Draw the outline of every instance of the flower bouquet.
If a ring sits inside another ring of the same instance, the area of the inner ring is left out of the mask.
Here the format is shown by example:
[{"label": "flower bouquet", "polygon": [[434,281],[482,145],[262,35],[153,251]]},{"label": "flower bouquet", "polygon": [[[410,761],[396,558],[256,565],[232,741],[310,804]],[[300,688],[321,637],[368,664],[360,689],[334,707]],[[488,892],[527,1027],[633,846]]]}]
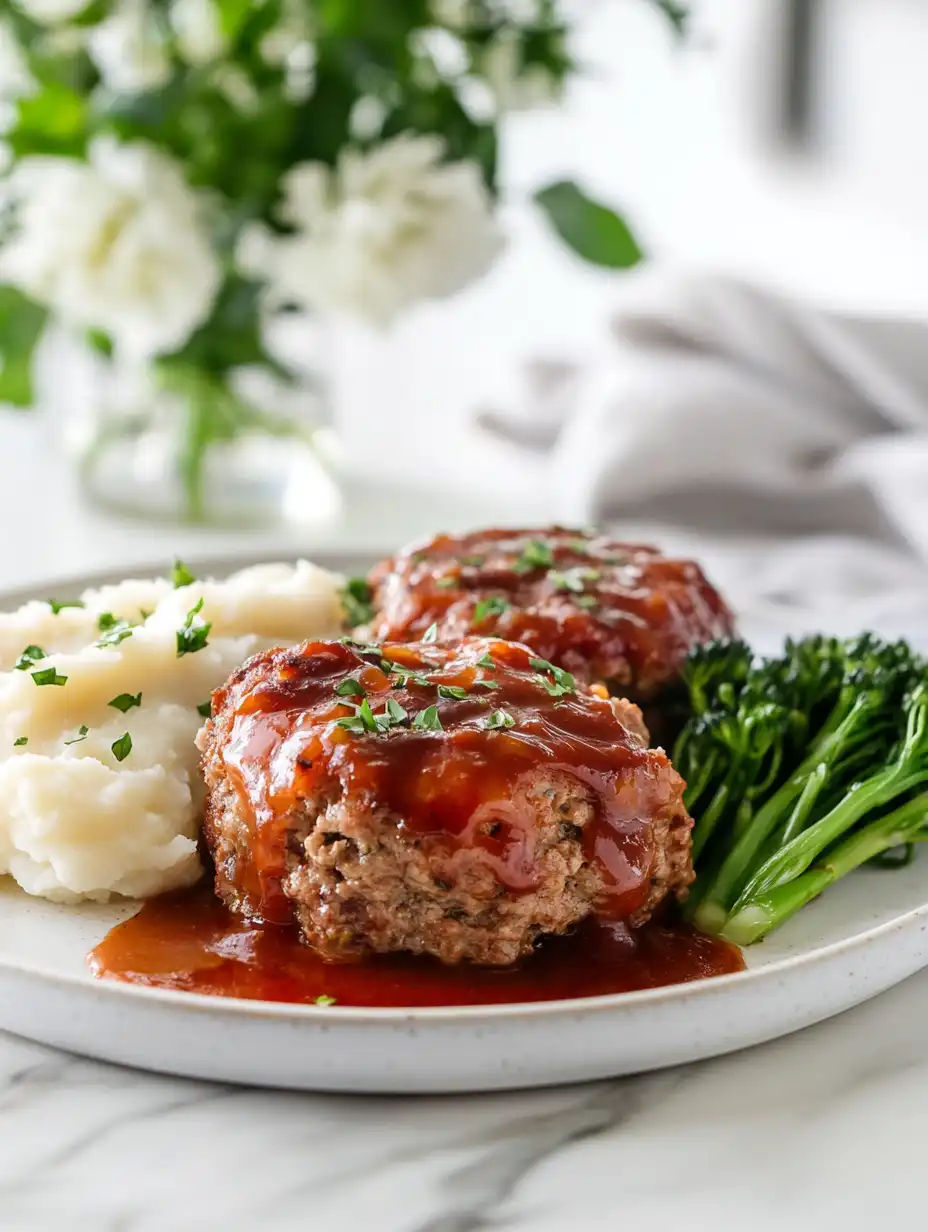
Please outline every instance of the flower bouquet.
[{"label": "flower bouquet", "polygon": [[[35,346],[50,327],[67,329],[135,391],[131,414],[124,409],[106,429],[124,437],[142,431],[144,401],[171,410],[171,456],[184,516],[196,520],[209,515],[203,474],[211,447],[257,433],[303,436],[311,426],[305,415],[282,412],[287,387],[303,379],[271,346],[274,322],[284,314],[351,312],[385,325],[416,301],[449,296],[487,270],[503,245],[496,214],[498,126],[508,111],[556,102],[577,66],[568,50],[572,24],[559,0],[0,0],[0,403],[30,405]],[[623,220],[568,181],[541,188],[535,198],[561,237],[584,258],[616,269],[633,265],[642,254]],[[680,31],[686,13],[671,0],[653,0]]]}]

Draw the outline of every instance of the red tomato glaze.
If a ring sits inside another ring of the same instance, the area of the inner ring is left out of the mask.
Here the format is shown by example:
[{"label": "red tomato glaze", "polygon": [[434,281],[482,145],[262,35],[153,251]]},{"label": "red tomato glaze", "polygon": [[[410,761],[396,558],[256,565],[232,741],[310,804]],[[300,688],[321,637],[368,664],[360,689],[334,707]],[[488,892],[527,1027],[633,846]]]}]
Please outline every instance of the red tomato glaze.
[{"label": "red tomato glaze", "polygon": [[[470,638],[454,648],[429,644],[364,646],[345,642],[311,643],[256,658],[215,695],[213,724],[222,730],[221,758],[252,832],[233,854],[217,858],[217,886],[232,886],[247,915],[280,925],[291,921],[291,907],[281,888],[288,869],[288,838],[293,814],[306,799],[347,799],[391,811],[418,842],[476,849],[508,892],[522,893],[535,887],[534,845],[535,817],[517,788],[540,773],[560,770],[587,786],[597,811],[582,835],[587,858],[597,866],[604,886],[600,914],[618,919],[632,914],[647,900],[654,849],[653,820],[660,814],[682,810],[682,782],[663,751],[646,747],[637,709],[576,689],[570,678],[549,669],[525,647],[493,639]],[[383,722],[383,731],[366,729],[354,713],[363,698],[371,719]]]},{"label": "red tomato glaze", "polygon": [[148,901],[134,918],[115,928],[88,958],[96,976],[134,984],[213,995],[305,1004],[332,997],[340,1006],[399,1007],[474,1005],[571,999],[652,988],[741,971],[745,965],[737,948],[677,925],[650,923],[640,930],[629,930],[621,923],[586,922],[572,937],[548,939],[535,954],[513,968],[487,968],[464,964],[449,967],[433,959],[401,955],[372,958],[357,963],[327,963],[300,941],[295,929],[248,922],[224,908],[208,885]]}]

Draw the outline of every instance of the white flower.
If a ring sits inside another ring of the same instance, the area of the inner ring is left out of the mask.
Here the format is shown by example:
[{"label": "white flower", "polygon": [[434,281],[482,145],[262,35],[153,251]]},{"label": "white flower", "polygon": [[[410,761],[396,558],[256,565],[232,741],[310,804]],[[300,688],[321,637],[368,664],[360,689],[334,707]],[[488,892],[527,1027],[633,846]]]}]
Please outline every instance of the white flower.
[{"label": "white flower", "polygon": [[109,138],[99,138],[91,145],[89,164],[63,158],[41,157],[23,159],[7,180],[14,207],[15,231],[0,253],[0,280],[14,284],[72,326],[104,330],[127,355],[140,359],[176,350],[208,315],[221,281],[220,266],[199,218],[198,202],[175,164],[159,151],[143,143],[119,146]]},{"label": "white flower", "polygon": [[35,22],[45,25],[53,25],[67,21],[76,16],[88,7],[89,0],[16,0],[16,4],[20,11]]},{"label": "white flower", "polygon": [[322,310],[345,310],[385,325],[407,306],[420,300],[448,296],[487,270],[502,246],[501,237],[491,211],[491,201],[477,165],[471,162],[442,163],[446,145],[440,137],[402,134],[367,153],[347,149],[341,156],[336,171],[320,163],[302,163],[285,176],[282,219],[294,227],[295,235],[277,239],[252,233],[246,236],[241,259],[246,266],[268,278],[275,298]]},{"label": "white flower", "polygon": [[507,27],[500,30],[487,44],[479,60],[479,68],[493,96],[498,113],[529,110],[557,102],[562,94],[562,82],[542,64],[524,64],[522,36],[514,27]]},{"label": "white flower", "polygon": [[180,55],[189,64],[196,66],[207,64],[219,58],[226,49],[227,40],[223,32],[219,12],[215,0],[173,0],[170,10],[170,22],[175,34]]},{"label": "white flower", "polygon": [[88,50],[106,86],[118,93],[134,94],[157,88],[171,76],[171,66],[156,16],[147,0],[119,0],[113,13],[90,30],[87,41]]}]

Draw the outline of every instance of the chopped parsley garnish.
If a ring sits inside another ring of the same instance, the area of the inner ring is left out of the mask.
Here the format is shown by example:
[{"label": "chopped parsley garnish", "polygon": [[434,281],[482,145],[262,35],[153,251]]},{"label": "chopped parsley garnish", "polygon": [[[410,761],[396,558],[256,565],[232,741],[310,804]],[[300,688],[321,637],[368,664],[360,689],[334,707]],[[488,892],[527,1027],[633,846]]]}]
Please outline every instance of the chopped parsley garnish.
[{"label": "chopped parsley garnish", "polygon": [[400,726],[408,717],[404,708],[392,698],[387,701],[384,712],[374,715],[369,700],[365,697],[362,703],[355,708],[355,714],[337,719],[335,724],[345,730],[358,734],[388,732],[393,726]]},{"label": "chopped parsley garnish", "polygon": [[128,757],[132,750],[132,739],[130,734],[127,732],[112,744],[111,750],[117,761],[121,763]]},{"label": "chopped parsley garnish", "polygon": [[47,657],[45,650],[39,646],[34,644],[26,647],[14,664],[14,669],[24,671],[29,669],[37,662]]},{"label": "chopped parsley garnish", "polygon": [[188,654],[197,652],[205,648],[208,643],[208,635],[212,627],[211,622],[196,620],[204,605],[204,599],[201,597],[197,604],[188,612],[185,622],[181,629],[177,631],[176,640],[178,658]]},{"label": "chopped parsley garnish", "polygon": [[549,680],[546,675],[540,675],[539,680],[551,697],[559,697],[575,691],[575,681],[574,676],[544,659],[533,658],[529,661],[531,667],[540,672],[549,673],[553,676],[553,680]]},{"label": "chopped parsley garnish", "polygon": [[567,546],[574,552],[581,555],[588,555],[589,544],[588,541],[581,539],[576,539],[568,542]]},{"label": "chopped parsley garnish", "polygon": [[477,662],[477,666],[493,670],[497,667],[495,662],[487,651]]},{"label": "chopped parsley garnish", "polygon": [[388,660],[382,660],[381,665],[382,671],[398,676],[398,682],[401,687],[408,687],[411,682],[422,687],[430,687],[430,681],[415,669],[408,668]]},{"label": "chopped parsley garnish", "polygon": [[443,728],[437,706],[433,705],[427,708],[416,715],[412,723],[413,729],[421,731],[442,731]]},{"label": "chopped parsley garnish", "polygon": [[437,588],[448,589],[458,586],[458,578],[454,576],[446,576],[437,580],[435,584]]},{"label": "chopped parsley garnish", "polygon": [[32,673],[32,678],[37,686],[55,686],[62,687],[68,680],[67,676],[59,674],[55,668],[52,667]]},{"label": "chopped parsley garnish", "polygon": [[320,1007],[329,1007],[337,1003],[337,999],[327,994],[323,994],[314,999],[313,1004]]},{"label": "chopped parsley garnish", "polygon": [[486,557],[482,555],[472,555],[460,559],[460,563],[464,566],[473,567],[480,567],[485,562]]},{"label": "chopped parsley garnish", "polygon": [[175,589],[183,588],[196,582],[196,578],[181,559],[175,558],[173,565],[171,577],[172,584]]},{"label": "chopped parsley garnish", "polygon": [[374,613],[373,600],[373,591],[366,579],[362,577],[353,577],[348,580],[345,586],[340,592],[340,599],[346,622],[352,627],[365,624],[372,620]]},{"label": "chopped parsley garnish", "polygon": [[13,743],[13,747],[22,747],[28,745],[28,737],[23,736],[16,739]]},{"label": "chopped parsley garnish", "polygon": [[501,615],[509,609],[510,603],[500,596],[491,596],[478,602],[474,610],[474,621],[479,624],[490,617]]},{"label": "chopped parsley garnish", "polygon": [[549,571],[549,578],[557,590],[569,591],[575,594],[583,594],[586,583],[600,580],[602,575],[599,570],[587,568],[581,566],[569,569],[562,572],[553,570]]},{"label": "chopped parsley garnish", "polygon": [[86,725],[82,725],[78,730],[77,736],[69,740],[64,741],[64,746],[69,746],[81,742],[86,739],[90,729]]},{"label": "chopped parsley garnish", "polygon": [[344,637],[339,639],[341,643],[353,649],[360,657],[374,655],[380,658],[382,652],[382,648],[379,644],[359,642],[349,637]]},{"label": "chopped parsley garnish", "polygon": [[212,702],[209,700],[197,706],[197,710],[200,716],[206,718],[210,718],[212,715]]},{"label": "chopped parsley garnish", "polygon": [[125,693],[119,695],[108,702],[108,706],[116,709],[123,713],[125,713],[134,708],[141,706],[142,696],[141,692],[135,695]]},{"label": "chopped parsley garnish", "polygon": [[531,539],[524,547],[520,556],[512,568],[518,573],[527,573],[539,568],[551,568],[555,562],[551,547],[543,541],[538,539]]},{"label": "chopped parsley garnish", "polygon": [[100,648],[117,645],[126,639],[132,636],[133,630],[132,622],[125,620],[119,620],[111,613],[102,613],[98,619],[98,626],[102,634],[96,644]]},{"label": "chopped parsley garnish", "polygon": [[62,610],[70,608],[78,609],[82,609],[87,605],[81,600],[59,601],[52,599],[45,600],[51,609],[53,615],[58,615]]},{"label": "chopped parsley garnish", "polygon": [[500,684],[494,681],[486,680],[481,679],[475,682],[474,687],[489,690],[497,690],[501,688]]},{"label": "chopped parsley garnish", "polygon": [[461,687],[439,684],[437,690],[439,698],[460,700],[465,699],[468,695],[467,689]]},{"label": "chopped parsley garnish", "polygon": [[501,709],[497,709],[490,714],[485,721],[484,725],[487,730],[493,730],[508,729],[514,727],[515,721],[512,715]]},{"label": "chopped parsley garnish", "polygon": [[356,679],[348,678],[337,685],[334,692],[339,696],[355,696],[364,697],[365,693],[364,689]]},{"label": "chopped parsley garnish", "polygon": [[577,605],[586,609],[592,609],[596,607],[598,601],[596,597],[592,595],[581,595],[576,598]]},{"label": "chopped parsley garnish", "polygon": [[423,635],[422,642],[431,644],[437,642],[438,632],[438,623],[432,623]]}]

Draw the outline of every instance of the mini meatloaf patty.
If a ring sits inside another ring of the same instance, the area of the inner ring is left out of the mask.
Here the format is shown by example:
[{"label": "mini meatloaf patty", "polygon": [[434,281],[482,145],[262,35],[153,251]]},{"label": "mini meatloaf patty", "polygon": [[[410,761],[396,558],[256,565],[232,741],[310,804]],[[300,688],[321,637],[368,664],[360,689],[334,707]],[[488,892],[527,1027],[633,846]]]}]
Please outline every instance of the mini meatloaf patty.
[{"label": "mini meatloaf patty", "polygon": [[523,643],[585,682],[602,681],[615,693],[645,702],[676,678],[689,651],[696,645],[733,635],[733,619],[723,600],[695,562],[665,557],[653,548],[622,543],[595,533],[552,527],[540,530],[486,530],[459,537],[444,535],[407,549],[376,567],[370,578],[374,616],[363,632],[374,640],[414,641],[437,623],[439,641],[451,643],[468,634],[492,635]]},{"label": "mini meatloaf patty", "polygon": [[508,965],[528,953],[543,934],[564,932],[591,913],[641,924],[668,893],[682,892],[691,880],[690,818],[682,803],[683,783],[663,751],[650,749],[637,706],[596,696],[525,647],[495,639],[470,638],[454,648],[429,643],[368,645],[347,641],[314,643],[257,654],[213,698],[213,715],[201,734],[202,763],[208,790],[205,836],[215,863],[217,892],[234,910],[281,924],[296,919],[306,941],[332,960],[394,950],[431,954],[448,962]]}]

